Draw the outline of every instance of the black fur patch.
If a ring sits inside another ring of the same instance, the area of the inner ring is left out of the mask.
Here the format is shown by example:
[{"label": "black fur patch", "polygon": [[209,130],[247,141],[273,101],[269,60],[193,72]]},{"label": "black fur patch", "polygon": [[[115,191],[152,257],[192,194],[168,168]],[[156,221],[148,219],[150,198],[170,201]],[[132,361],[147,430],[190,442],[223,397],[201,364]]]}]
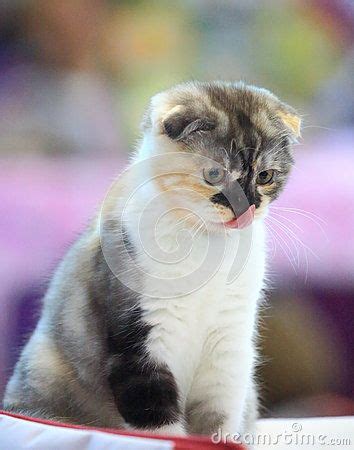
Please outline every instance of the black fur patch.
[{"label": "black fur patch", "polygon": [[231,209],[232,211],[233,209],[227,197],[221,192],[219,192],[211,197],[210,199],[213,203],[222,205],[223,206]]},{"label": "black fur patch", "polygon": [[179,113],[173,114],[166,119],[163,124],[165,132],[171,139],[176,140],[181,140],[185,138],[193,132],[198,131],[209,131],[215,128],[215,122],[209,118],[199,118],[193,115],[187,113],[181,113],[177,112]]},{"label": "black fur patch", "polygon": [[109,378],[117,405],[120,412],[127,423],[134,426],[142,428],[153,428],[172,423],[178,420],[180,413],[179,409],[177,387],[173,375],[166,367],[158,366],[148,362],[134,358],[127,360],[123,357],[120,363],[113,370]]},{"label": "black fur patch", "polygon": [[240,127],[245,130],[251,130],[253,126],[249,117],[243,111],[239,111],[236,115]]},{"label": "black fur patch", "polygon": [[[111,272],[101,252],[98,253],[96,261],[96,272],[104,283],[98,286],[100,296],[105,296],[108,357],[111,361],[108,381],[111,389],[119,412],[127,423],[133,426],[141,428],[155,428],[178,420],[180,413],[178,401],[178,392],[176,383],[172,374],[166,366],[159,365],[149,360],[145,345],[151,328],[143,319],[139,295],[122,284]],[[127,231],[123,230],[124,247],[134,257],[134,247],[130,240]]]},{"label": "black fur patch", "polygon": [[257,201],[252,191],[250,191],[246,186],[242,186],[239,182],[235,182],[228,188],[223,190],[223,191],[213,195],[210,199],[213,203],[221,205],[230,209],[234,212],[235,216],[238,217],[248,210],[250,205],[254,204],[257,208],[256,200]]}]

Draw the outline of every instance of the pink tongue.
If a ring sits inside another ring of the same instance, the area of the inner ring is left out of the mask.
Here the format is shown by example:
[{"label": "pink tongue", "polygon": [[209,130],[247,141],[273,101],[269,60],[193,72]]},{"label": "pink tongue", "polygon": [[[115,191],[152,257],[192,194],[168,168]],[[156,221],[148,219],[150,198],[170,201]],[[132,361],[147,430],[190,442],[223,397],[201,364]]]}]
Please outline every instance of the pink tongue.
[{"label": "pink tongue", "polygon": [[256,205],[251,205],[248,209],[248,210],[244,212],[241,216],[225,223],[225,226],[231,228],[237,228],[241,229],[246,227],[251,224],[254,218],[255,206]]}]

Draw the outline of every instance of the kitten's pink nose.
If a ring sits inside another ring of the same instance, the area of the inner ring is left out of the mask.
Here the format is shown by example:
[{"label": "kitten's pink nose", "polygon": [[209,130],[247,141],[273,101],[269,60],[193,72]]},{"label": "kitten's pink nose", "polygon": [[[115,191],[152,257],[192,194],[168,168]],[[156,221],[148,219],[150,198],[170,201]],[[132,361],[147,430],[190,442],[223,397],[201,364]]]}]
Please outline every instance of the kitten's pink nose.
[{"label": "kitten's pink nose", "polygon": [[223,224],[227,227],[230,228],[236,228],[241,229],[246,227],[250,225],[252,222],[254,218],[255,209],[255,205],[251,205],[242,215]]}]

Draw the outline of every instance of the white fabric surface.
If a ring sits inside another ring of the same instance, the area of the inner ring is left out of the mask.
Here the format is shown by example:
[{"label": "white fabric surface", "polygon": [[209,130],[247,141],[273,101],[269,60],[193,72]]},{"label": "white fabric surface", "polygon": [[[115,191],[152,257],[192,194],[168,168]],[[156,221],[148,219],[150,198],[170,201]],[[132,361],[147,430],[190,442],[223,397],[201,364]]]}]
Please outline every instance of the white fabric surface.
[{"label": "white fabric surface", "polygon": [[141,438],[104,433],[99,431],[74,429],[54,426],[18,419],[0,414],[0,450],[173,450],[174,446],[173,442],[154,439]]},{"label": "white fabric surface", "polygon": [[[175,447],[173,442],[156,439],[141,438],[116,435],[93,430],[72,429],[23,420],[3,415],[0,415],[0,450],[173,450]],[[354,449],[354,417],[324,417],[326,418],[284,419],[266,419],[258,421],[256,433],[252,435],[244,435],[243,439],[253,450],[286,450],[290,449],[303,450],[314,450],[327,449],[350,450]],[[240,443],[240,436],[234,436],[234,443]]]}]

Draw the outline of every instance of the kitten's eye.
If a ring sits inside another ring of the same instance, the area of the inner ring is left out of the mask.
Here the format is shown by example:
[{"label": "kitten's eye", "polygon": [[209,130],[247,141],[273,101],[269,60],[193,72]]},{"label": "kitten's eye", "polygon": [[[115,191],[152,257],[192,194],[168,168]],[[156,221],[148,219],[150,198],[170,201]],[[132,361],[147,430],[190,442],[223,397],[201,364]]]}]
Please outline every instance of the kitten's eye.
[{"label": "kitten's eye", "polygon": [[274,170],[267,170],[259,173],[257,177],[257,183],[260,185],[264,185],[269,184],[273,181],[274,175]]},{"label": "kitten's eye", "polygon": [[221,167],[213,167],[208,169],[204,168],[203,171],[203,175],[206,182],[213,185],[221,183],[221,182],[225,177],[226,170]]}]

